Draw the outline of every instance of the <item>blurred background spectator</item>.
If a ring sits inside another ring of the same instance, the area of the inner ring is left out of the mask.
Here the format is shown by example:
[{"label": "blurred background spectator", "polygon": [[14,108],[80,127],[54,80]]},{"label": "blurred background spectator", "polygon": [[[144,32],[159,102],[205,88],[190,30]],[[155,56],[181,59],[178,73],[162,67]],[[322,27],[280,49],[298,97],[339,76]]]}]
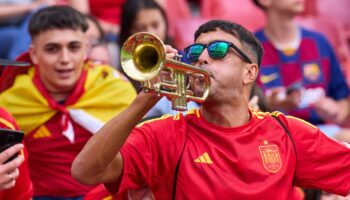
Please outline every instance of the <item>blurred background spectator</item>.
[{"label": "blurred background spectator", "polygon": [[86,33],[87,38],[89,42],[89,44],[88,59],[89,59],[93,62],[101,64],[111,65],[113,64],[112,60],[112,56],[108,48],[107,42],[105,37],[105,33],[96,17],[88,14],[86,15],[89,27]]},{"label": "blurred background spectator", "polygon": [[28,32],[28,24],[31,17],[38,9],[43,8],[49,6],[61,4],[70,5],[78,9],[83,13],[88,12],[85,5],[84,1],[74,0],[8,0],[0,0],[0,39],[2,40],[2,44],[0,47],[0,57],[5,58],[11,59],[15,59],[22,53],[26,52],[31,42],[31,39]]},{"label": "blurred background spectator", "polygon": [[349,135],[350,131],[342,128],[338,125],[343,125],[348,118],[350,113],[349,90],[337,58],[332,48],[326,39],[319,33],[314,31],[310,31],[299,26],[295,20],[296,16],[304,11],[305,5],[303,0],[273,0],[269,1],[257,0],[252,1],[265,12],[267,17],[267,23],[265,27],[257,32],[256,35],[261,42],[265,51],[262,60],[259,83],[264,90],[267,96],[269,106],[274,110],[279,110],[294,116],[301,118],[319,126],[325,133],[332,137],[344,132]]},{"label": "blurred background spectator", "polygon": [[29,37],[23,37],[26,35],[28,22],[32,13],[33,13],[42,6],[50,3],[43,0],[42,1],[20,0],[4,0],[0,2],[0,39],[2,44],[0,46],[0,57],[5,58],[15,59],[22,50],[25,51],[31,41],[27,38]]}]

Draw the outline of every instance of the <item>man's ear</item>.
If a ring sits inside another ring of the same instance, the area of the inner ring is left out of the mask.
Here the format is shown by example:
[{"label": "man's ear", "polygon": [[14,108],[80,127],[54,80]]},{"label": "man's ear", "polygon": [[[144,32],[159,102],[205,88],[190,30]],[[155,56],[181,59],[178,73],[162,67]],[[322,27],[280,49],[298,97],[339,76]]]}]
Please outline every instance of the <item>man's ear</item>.
[{"label": "man's ear", "polygon": [[37,55],[38,57],[35,46],[32,44],[31,44],[29,48],[29,55],[31,59],[31,60],[36,66],[38,63]]},{"label": "man's ear", "polygon": [[245,85],[254,83],[258,75],[259,70],[259,66],[258,68],[257,64],[253,63],[254,64],[248,64],[247,63],[245,72],[243,82]]}]

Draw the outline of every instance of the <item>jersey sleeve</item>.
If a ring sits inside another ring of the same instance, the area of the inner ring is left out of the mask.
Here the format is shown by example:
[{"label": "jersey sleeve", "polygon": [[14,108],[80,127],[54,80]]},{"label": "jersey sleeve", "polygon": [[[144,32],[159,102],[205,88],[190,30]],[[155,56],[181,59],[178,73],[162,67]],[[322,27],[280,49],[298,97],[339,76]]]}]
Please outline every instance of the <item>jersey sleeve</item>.
[{"label": "jersey sleeve", "polygon": [[15,120],[12,115],[5,110],[0,107],[0,128],[2,128],[14,130],[19,130],[19,128]]},{"label": "jersey sleeve", "polygon": [[175,165],[176,160],[174,155],[179,151],[181,140],[173,139],[177,132],[182,132],[173,121],[171,115],[165,119],[157,119],[151,122],[146,122],[133,130],[121,150],[121,154],[123,158],[123,170],[121,178],[117,182],[110,184],[105,184],[106,188],[115,196],[125,196],[127,192],[130,197],[130,190],[134,193],[140,193],[140,191],[148,191],[144,188],[152,187],[158,183],[162,178],[166,177]]},{"label": "jersey sleeve", "polygon": [[297,160],[297,167],[295,177],[295,185],[303,187],[316,188],[333,193],[344,195],[348,194],[350,187],[350,150],[348,145],[330,138],[323,133],[316,127],[300,119],[292,117],[287,117],[288,128],[290,131],[296,148]]},{"label": "jersey sleeve", "polygon": [[109,199],[113,198],[111,196],[106,189],[103,184],[101,184],[99,185],[94,188],[84,196],[84,200],[98,200]]}]

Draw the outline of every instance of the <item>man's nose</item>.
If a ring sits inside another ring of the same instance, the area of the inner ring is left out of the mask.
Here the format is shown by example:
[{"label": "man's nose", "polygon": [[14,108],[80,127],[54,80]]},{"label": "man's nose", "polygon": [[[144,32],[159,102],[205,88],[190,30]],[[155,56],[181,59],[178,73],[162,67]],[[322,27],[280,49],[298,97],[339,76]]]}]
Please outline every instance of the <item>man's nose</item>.
[{"label": "man's nose", "polygon": [[63,49],[61,55],[61,62],[62,62],[66,63],[70,61],[70,53],[68,49]]},{"label": "man's nose", "polygon": [[208,59],[209,61],[210,57],[208,53],[207,49],[204,49],[200,56],[199,56],[197,64],[198,62],[199,66],[201,66],[205,64],[208,64]]}]

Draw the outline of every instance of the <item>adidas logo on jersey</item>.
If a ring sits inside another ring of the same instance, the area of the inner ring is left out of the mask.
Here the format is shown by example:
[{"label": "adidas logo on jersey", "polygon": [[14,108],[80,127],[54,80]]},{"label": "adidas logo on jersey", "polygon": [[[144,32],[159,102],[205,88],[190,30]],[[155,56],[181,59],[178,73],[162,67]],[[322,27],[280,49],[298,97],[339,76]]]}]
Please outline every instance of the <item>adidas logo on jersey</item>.
[{"label": "adidas logo on jersey", "polygon": [[194,160],[195,163],[202,163],[209,164],[213,164],[213,162],[209,156],[207,152],[204,153]]}]

